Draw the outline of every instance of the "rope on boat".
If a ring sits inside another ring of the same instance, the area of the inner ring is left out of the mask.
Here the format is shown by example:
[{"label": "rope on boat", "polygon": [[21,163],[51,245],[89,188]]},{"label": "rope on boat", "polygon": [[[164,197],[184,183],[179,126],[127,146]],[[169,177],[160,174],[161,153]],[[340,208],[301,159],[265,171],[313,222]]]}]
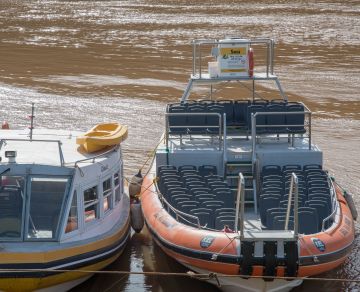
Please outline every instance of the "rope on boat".
[{"label": "rope on boat", "polygon": [[360,283],[360,279],[329,278],[309,277],[291,277],[283,276],[285,277],[273,276],[265,276],[237,275],[229,275],[214,273],[204,273],[200,274],[190,271],[185,273],[165,272],[140,272],[128,271],[100,270],[62,269],[53,269],[0,269],[0,273],[8,273],[19,272],[23,273],[44,272],[53,273],[51,272],[70,273],[97,274],[114,275],[133,275],[156,276],[161,276],[184,277],[197,278],[201,280],[208,280],[215,279],[219,283],[218,278],[238,278],[240,277],[246,279],[250,278],[255,279],[298,280],[326,281],[335,282]]},{"label": "rope on boat", "polygon": [[[155,147],[150,153],[147,158],[146,160],[140,168],[139,171],[142,171],[145,166],[154,155],[156,152],[156,151],[160,144],[164,141],[165,137],[163,137]],[[148,173],[150,169],[149,167],[149,169],[145,175],[145,177]]]}]

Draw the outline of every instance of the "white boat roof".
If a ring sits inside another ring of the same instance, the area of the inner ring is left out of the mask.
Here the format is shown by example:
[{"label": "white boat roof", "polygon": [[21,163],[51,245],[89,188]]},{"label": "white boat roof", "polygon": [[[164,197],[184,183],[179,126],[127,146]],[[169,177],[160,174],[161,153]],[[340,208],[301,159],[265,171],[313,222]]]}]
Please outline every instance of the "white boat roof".
[{"label": "white boat roof", "polygon": [[[15,162],[18,164],[31,164],[46,165],[61,166],[61,151],[64,159],[64,166],[69,167],[74,167],[76,161],[93,157],[102,153],[101,152],[93,153],[87,153],[80,151],[79,145],[76,144],[76,137],[84,133],[83,132],[66,130],[34,129],[33,132],[32,141],[30,141],[28,128],[25,130],[0,130],[0,139],[2,142],[0,149],[1,164],[5,164],[9,163],[9,159],[5,157],[5,151],[16,151],[16,155]],[[100,159],[105,159],[112,154],[105,155]],[[61,150],[59,148],[59,141],[61,146]]]}]

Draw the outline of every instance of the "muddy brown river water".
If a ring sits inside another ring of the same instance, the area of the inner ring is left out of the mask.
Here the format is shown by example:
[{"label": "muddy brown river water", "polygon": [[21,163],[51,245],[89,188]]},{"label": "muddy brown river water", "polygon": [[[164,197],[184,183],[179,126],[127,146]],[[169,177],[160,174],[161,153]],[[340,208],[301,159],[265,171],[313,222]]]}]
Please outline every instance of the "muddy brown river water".
[{"label": "muddy brown river water", "polygon": [[[35,127],[85,130],[99,122],[117,120],[129,126],[129,138],[124,145],[127,176],[131,176],[142,164],[157,143],[164,128],[163,113],[167,102],[178,100],[185,87],[191,68],[191,40],[195,38],[221,38],[225,36],[270,37],[276,40],[275,71],[290,99],[299,99],[309,105],[313,113],[313,140],[323,149],[325,166],[341,185],[354,195],[355,203],[360,209],[360,93],[360,2],[355,0],[341,1],[330,0],[316,1],[247,1],[128,0],[120,1],[32,1],[0,0],[0,118],[8,121],[11,127],[22,128],[29,125],[27,117],[31,109],[31,102],[35,102],[36,112]],[[191,279],[136,276],[97,275],[72,291],[219,291],[216,287]],[[107,269],[115,270],[179,272],[188,271],[163,253],[153,242],[147,231],[143,230],[140,234],[135,234],[123,255]],[[335,278],[360,279],[360,226],[357,222],[355,246],[343,266],[321,276]],[[293,291],[359,291],[360,287],[350,283],[305,281],[303,285]]]}]

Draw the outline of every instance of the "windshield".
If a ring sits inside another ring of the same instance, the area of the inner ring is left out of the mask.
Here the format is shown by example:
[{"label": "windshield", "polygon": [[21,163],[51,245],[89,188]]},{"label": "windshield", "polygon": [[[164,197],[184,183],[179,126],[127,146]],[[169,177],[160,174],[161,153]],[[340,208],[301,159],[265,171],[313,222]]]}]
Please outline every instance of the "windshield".
[{"label": "windshield", "polygon": [[0,238],[21,238],[22,230],[22,218],[24,198],[24,188],[25,184],[24,182],[24,178],[20,176],[1,176],[0,199]]},{"label": "windshield", "polygon": [[25,177],[19,176],[1,176],[0,201],[0,240],[17,240],[26,239],[30,240],[41,239],[55,239],[59,228],[59,222],[69,179],[68,177],[29,177],[26,183]]}]

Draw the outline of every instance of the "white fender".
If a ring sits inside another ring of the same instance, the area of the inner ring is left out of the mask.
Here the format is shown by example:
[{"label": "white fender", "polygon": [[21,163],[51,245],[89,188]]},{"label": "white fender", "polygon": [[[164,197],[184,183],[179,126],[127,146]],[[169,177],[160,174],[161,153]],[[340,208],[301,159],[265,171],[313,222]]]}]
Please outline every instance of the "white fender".
[{"label": "white fender", "polygon": [[136,199],[134,201],[133,199],[130,205],[131,219],[131,225],[134,230],[138,233],[141,232],[142,229],[144,225],[144,219],[142,211],[141,206],[140,200]]}]

